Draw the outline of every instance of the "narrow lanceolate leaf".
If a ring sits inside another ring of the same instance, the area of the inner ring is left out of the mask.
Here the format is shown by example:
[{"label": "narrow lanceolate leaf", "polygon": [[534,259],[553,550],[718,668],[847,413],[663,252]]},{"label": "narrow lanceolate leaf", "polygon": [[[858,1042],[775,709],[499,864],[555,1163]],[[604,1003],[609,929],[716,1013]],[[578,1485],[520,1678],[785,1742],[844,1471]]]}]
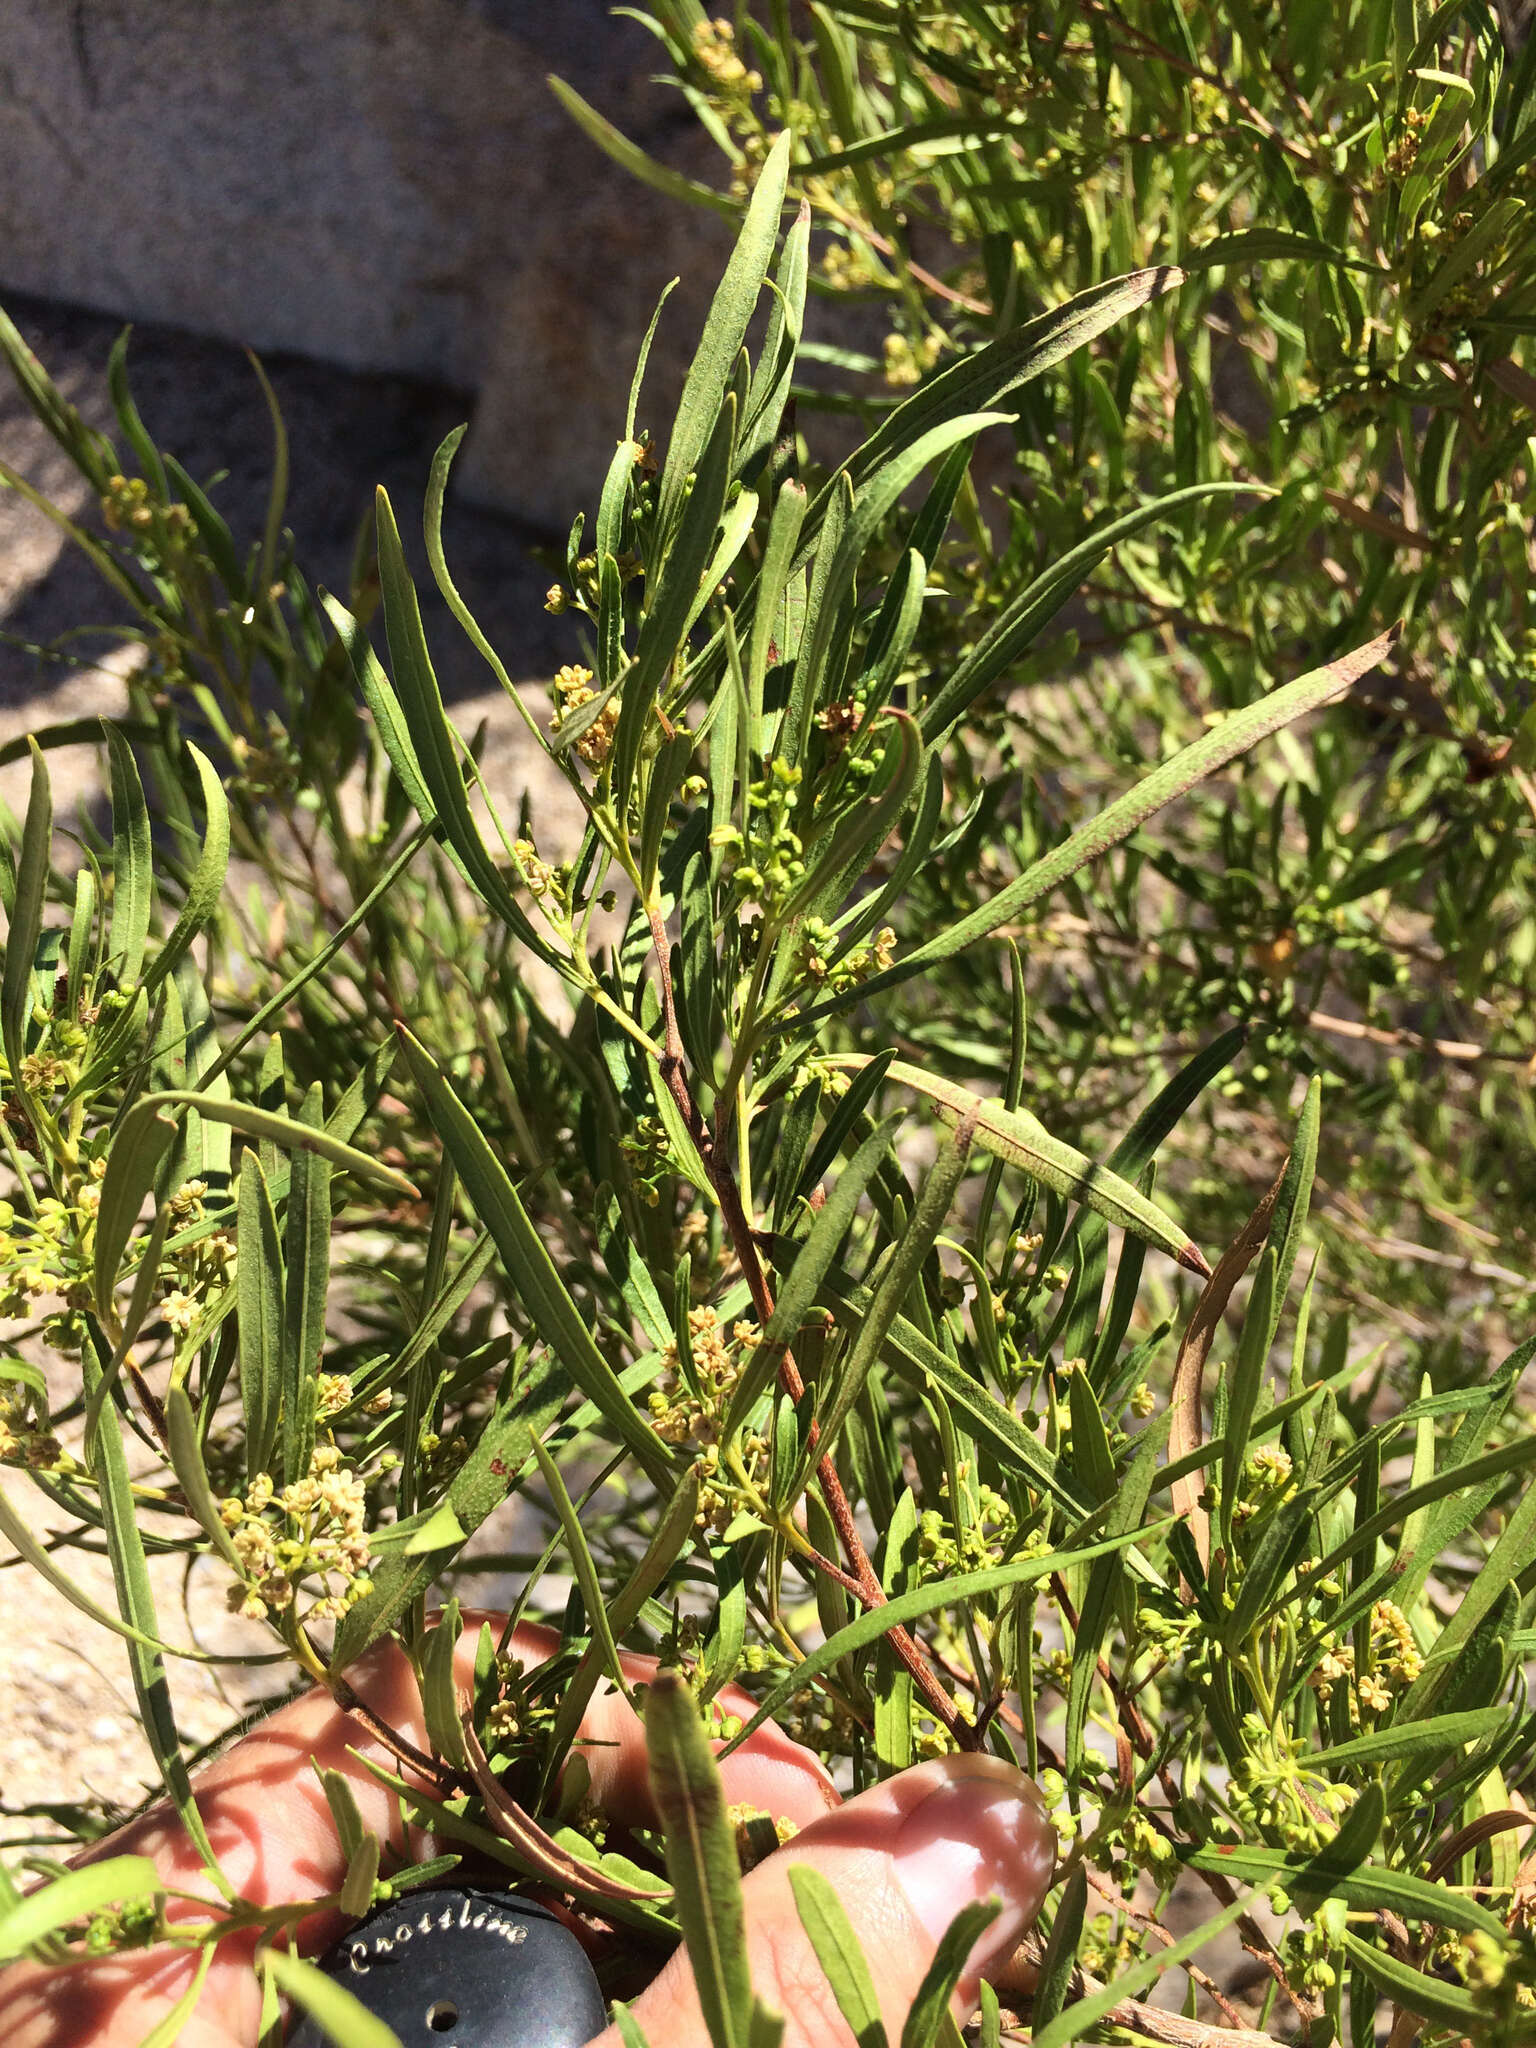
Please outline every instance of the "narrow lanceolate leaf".
[{"label": "narrow lanceolate leaf", "polygon": [[[656,1533],[619,1595],[606,1604],[606,1622],[611,1637],[620,1640],[693,1540],[700,1492],[700,1469],[696,1464],[685,1473],[659,1522]],[[563,1693],[550,1745],[555,1768],[545,1767],[551,1778],[578,1734],[580,1723],[604,1670],[605,1652],[595,1633]]]},{"label": "narrow lanceolate leaf", "polygon": [[821,1871],[807,1864],[790,1865],[787,1874],[799,1918],[842,2015],[860,2048],[884,2048],[887,2040],[873,1978],[861,1946],[833,1885]]},{"label": "narrow lanceolate leaf", "polygon": [[1338,1896],[1354,1911],[1390,1913],[1463,1932],[1484,1932],[1500,1940],[1503,1931],[1496,1915],[1463,1890],[1364,1862],[1350,1869],[1331,1855],[1329,1847],[1309,1858],[1260,1847],[1222,1844],[1202,1847],[1185,1858],[1194,1869],[1222,1874],[1233,1882],[1265,1887],[1280,1885],[1295,1898],[1298,1888],[1315,1897]]},{"label": "narrow lanceolate leaf", "polygon": [[[1204,1370],[1232,1293],[1264,1243],[1281,1182],[1277,1178],[1232,1243],[1222,1255],[1193,1312],[1179,1350],[1170,1397],[1173,1418],[1168,1447],[1169,1463],[1180,1461],[1202,1442]],[[1209,1516],[1198,1499],[1205,1485],[1199,1471],[1173,1482],[1173,1506],[1188,1518],[1201,1564],[1208,1565],[1210,1550]]]},{"label": "narrow lanceolate leaf", "polygon": [[184,1387],[173,1384],[166,1396],[167,1437],[172,1466],[194,1519],[237,1573],[243,1569],[220,1514],[206,1467],[194,1410]]},{"label": "narrow lanceolate leaf", "polygon": [[957,1117],[954,1138],[942,1150],[925,1178],[910,1222],[884,1270],[836,1380],[835,1390],[822,1416],[820,1447],[806,1452],[808,1462],[833,1453],[841,1431],[880,1352],[886,1334],[912,1291],[921,1284],[922,1270],[934,1246],[968,1164],[971,1143],[976,1134],[973,1116],[968,1112]]},{"label": "narrow lanceolate leaf", "polygon": [[21,1070],[26,1048],[26,1032],[32,1006],[32,979],[35,955],[42,930],[43,911],[48,879],[53,810],[50,783],[44,757],[33,741],[31,783],[0,985],[0,1030],[13,1090],[19,1090]]},{"label": "narrow lanceolate leaf", "polygon": [[139,981],[154,897],[151,827],[140,775],[129,743],[114,724],[105,727],[111,761],[111,793],[113,828],[112,900],[108,939],[109,962],[123,987]]},{"label": "narrow lanceolate leaf", "polygon": [[860,1615],[813,1650],[769,1691],[751,1717],[724,1747],[727,1752],[736,1748],[813,1680],[890,1630],[947,1606],[962,1611],[969,1600],[1024,1587],[1142,1540],[1152,1544],[1173,1525],[1168,1519],[1137,1531],[1041,1555],[1014,1559],[1004,1564],[926,1584]]},{"label": "narrow lanceolate leaf", "polygon": [[1496,2039],[1512,2048],[1517,2044],[1536,2041],[1536,2017],[1499,2023],[1493,2007],[1462,1988],[1416,1967],[1346,1929],[1340,1938],[1345,1952],[1386,1997],[1418,2018],[1452,2030],[1462,2037],[1476,2041]]},{"label": "narrow lanceolate leaf", "polygon": [[726,388],[758,300],[777,238],[789,167],[792,138],[787,130],[780,136],[763,164],[735,247],[715,295],[698,348],[686,376],[658,490],[658,531],[668,535],[679,514],[689,473],[694,470],[713,431]]},{"label": "narrow lanceolate leaf", "polygon": [[261,1966],[283,1993],[312,2016],[337,2048],[401,2048],[400,2038],[384,2020],[373,2014],[340,1983],[327,1976],[313,1964],[283,1949],[269,1948],[261,1951]]},{"label": "narrow lanceolate leaf", "polygon": [[1041,2031],[1054,2020],[1063,2008],[1071,1980],[1085,1913],[1087,1884],[1086,1871],[1080,1863],[1072,1872],[1062,1890],[1051,1932],[1041,1964],[1031,2007],[1032,2028]]},{"label": "narrow lanceolate leaf", "polygon": [[335,598],[327,594],[322,601],[352,664],[354,675],[397,779],[413,809],[424,822],[432,823],[437,815],[409,731],[404,711],[360,624]]},{"label": "narrow lanceolate leaf", "polygon": [[1154,522],[1208,497],[1255,489],[1248,484],[1206,483],[1178,490],[1097,528],[1041,573],[1004,608],[921,713],[924,741],[932,743],[955,725],[984,691],[1005,675],[1101,560],[1117,547]]},{"label": "narrow lanceolate leaf", "polygon": [[455,1680],[454,1659],[461,1632],[461,1615],[457,1599],[451,1599],[438,1617],[437,1624],[428,1631],[420,1655],[424,1725],[431,1752],[444,1758],[453,1768],[462,1770],[467,1762],[461,1721],[462,1705]]},{"label": "narrow lanceolate leaf", "polygon": [[1279,1188],[1270,1235],[1277,1257],[1275,1287],[1271,1302],[1265,1348],[1273,1343],[1294,1271],[1309,1208],[1316,1169],[1321,1119],[1321,1078],[1314,1076],[1308,1088],[1287,1168]]},{"label": "narrow lanceolate leaf", "polygon": [[[1203,1276],[1211,1271],[1200,1251],[1166,1213],[1126,1181],[1050,1135],[1036,1119],[1024,1111],[1009,1111],[999,1099],[984,1099],[961,1087],[898,1060],[888,1066],[887,1077],[928,1097],[944,1122],[954,1127],[967,1117],[975,1120],[975,1143],[1023,1168],[1031,1177],[1066,1197],[1083,1203],[1104,1217],[1167,1252],[1181,1265]],[[870,1063],[866,1055],[836,1055],[826,1063],[856,1070]]]},{"label": "narrow lanceolate leaf", "polygon": [[1051,852],[1035,862],[991,900],[911,952],[887,971],[800,1014],[796,1029],[885,991],[1006,925],[1080,869],[1129,836],[1149,818],[1265,738],[1341,696],[1390,653],[1401,631],[1396,625],[1389,632],[1229,715],[1168,761],[1160,765]]},{"label": "narrow lanceolate leaf", "polygon": [[944,2029],[951,2016],[951,2000],[971,1952],[981,1934],[997,1917],[1002,1907],[999,1898],[987,1898],[964,1905],[945,1932],[914,1999],[901,2038],[901,2048],[935,2048],[945,2038]]},{"label": "narrow lanceolate leaf", "polygon": [[1508,1708],[1489,1707],[1435,1716],[1387,1727],[1327,1748],[1317,1754],[1316,1762],[1322,1768],[1359,1768],[1407,1758],[1420,1752],[1468,1745],[1496,1732],[1509,1717]]},{"label": "narrow lanceolate leaf", "polygon": [[[1171,265],[1135,271],[1082,293],[967,356],[927,382],[888,416],[847,465],[856,486],[885,465],[891,456],[934,427],[966,413],[989,408],[1024,383],[1040,375],[1117,323],[1183,281],[1183,272]],[[819,519],[823,503],[819,500],[812,516]]]},{"label": "narrow lanceolate leaf", "polygon": [[240,1389],[245,1430],[247,1476],[269,1470],[279,1408],[284,1276],[277,1218],[256,1151],[248,1148],[241,1157],[237,1217],[237,1299]]},{"label": "narrow lanceolate leaf", "polygon": [[[498,1390],[495,1406],[468,1458],[452,1477],[444,1498],[394,1530],[401,1538],[378,1556],[369,1570],[373,1589],[347,1613],[338,1629],[332,1655],[331,1670],[342,1671],[382,1634],[447,1566],[466,1540],[508,1496],[531,1459],[533,1437],[549,1429],[571,1392],[571,1382],[554,1357],[547,1353],[536,1365],[520,1367],[515,1359]],[[430,1548],[422,1539],[432,1530]]]},{"label": "narrow lanceolate leaf", "polygon": [[163,1107],[191,1107],[206,1119],[230,1125],[251,1137],[267,1141],[288,1151],[311,1153],[358,1178],[413,1197],[419,1192],[408,1178],[371,1155],[349,1145],[326,1130],[256,1106],[198,1092],[166,1091],[143,1096],[135,1107],[146,1112]]},{"label": "narrow lanceolate leaf", "polygon": [[714,2048],[747,2048],[752,2004],[739,1867],[734,1832],[727,1819],[720,1777],[690,1692],[678,1673],[661,1669],[652,1680],[646,1696],[645,1723],[652,1789],[664,1832],[667,1867],[701,2007]]},{"label": "narrow lanceolate leaf", "polygon": [[736,1386],[721,1437],[728,1444],[748,1419],[756,1402],[776,1377],[786,1351],[793,1346],[842,1241],[852,1223],[864,1192],[892,1146],[897,1120],[891,1117],[871,1132],[844,1169],[780,1285],[774,1311]]},{"label": "narrow lanceolate leaf", "polygon": [[[142,1531],[137,1517],[125,1447],[112,1410],[108,1409],[106,1425],[98,1431],[96,1469],[101,1510],[119,1612],[137,1633],[126,1648],[141,1724],[172,1806],[222,1892],[230,1897],[230,1887],[220,1871],[194,1798],[160,1651],[145,1644],[159,1633]],[[86,1399],[95,1397],[103,1382],[103,1358],[95,1335],[81,1350]]]},{"label": "narrow lanceolate leaf", "polygon": [[83,1917],[129,1900],[151,1897],[161,1888],[160,1872],[148,1857],[124,1854],[74,1870],[21,1898],[0,1916],[0,1960],[10,1961],[24,1953],[33,1943]]},{"label": "narrow lanceolate leaf", "polygon": [[[387,634],[397,685],[380,735],[403,786],[421,785],[465,877],[488,905],[541,960],[560,969],[562,959],[533,927],[488,851],[472,812],[455,736],[449,723],[427,643],[416,592],[407,567],[398,528],[387,494],[381,486],[375,499],[380,571]],[[402,720],[410,745],[396,754]]]},{"label": "narrow lanceolate leaf", "polygon": [[590,1398],[614,1434],[633,1451],[650,1477],[671,1491],[672,1457],[625,1392],[613,1368],[602,1355],[520,1199],[504,1166],[425,1048],[402,1027],[399,1034],[411,1069],[427,1100],[433,1124],[448,1151],[481,1220],[493,1236],[517,1295],[540,1337],[554,1349],[573,1382]]},{"label": "narrow lanceolate leaf", "polygon": [[144,975],[143,986],[151,993],[172,972],[216,914],[223,893],[230,851],[230,816],[222,784],[211,762],[190,741],[188,745],[201,785],[206,822],[203,846],[176,923]]},{"label": "narrow lanceolate leaf", "polygon": [[[283,1475],[289,1483],[305,1477],[314,1447],[318,1378],[325,1341],[325,1321],[329,1287],[331,1215],[329,1160],[301,1148],[295,1153],[290,1181],[286,1226],[284,1311],[281,1362],[281,1430]],[[317,1081],[310,1090],[299,1119],[305,1129],[318,1130],[323,1124],[322,1090]]]},{"label": "narrow lanceolate leaf", "polygon": [[125,1248],[176,1129],[171,1119],[140,1102],[123,1119],[111,1149],[102,1185],[96,1232],[94,1284],[98,1314],[109,1319],[113,1292]]},{"label": "narrow lanceolate leaf", "polygon": [[826,845],[818,849],[807,874],[786,905],[783,914],[787,920],[807,911],[828,915],[839,906],[851,887],[863,876],[908,807],[921,767],[922,745],[917,723],[903,711],[893,709],[884,715],[890,726],[886,747],[869,792],[850,805],[834,825]]}]

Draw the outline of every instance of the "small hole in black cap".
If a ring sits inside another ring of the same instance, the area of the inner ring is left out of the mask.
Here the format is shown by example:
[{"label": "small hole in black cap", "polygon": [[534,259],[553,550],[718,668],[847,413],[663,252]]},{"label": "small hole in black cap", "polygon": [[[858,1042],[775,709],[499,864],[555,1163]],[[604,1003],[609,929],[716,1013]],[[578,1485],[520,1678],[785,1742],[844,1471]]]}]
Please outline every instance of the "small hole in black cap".
[{"label": "small hole in black cap", "polygon": [[435,2032],[446,2033],[456,2026],[459,2016],[458,2009],[452,2001],[441,2000],[434,2003],[426,2012],[426,2023]]}]

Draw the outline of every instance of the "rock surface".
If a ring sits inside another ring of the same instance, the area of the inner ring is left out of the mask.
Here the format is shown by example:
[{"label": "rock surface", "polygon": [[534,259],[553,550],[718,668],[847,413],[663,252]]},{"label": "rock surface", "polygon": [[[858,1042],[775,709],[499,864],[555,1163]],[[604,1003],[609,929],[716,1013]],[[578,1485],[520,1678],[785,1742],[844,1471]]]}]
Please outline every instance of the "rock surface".
[{"label": "rock surface", "polygon": [[599,483],[622,425],[629,367],[664,283],[681,274],[653,364],[659,402],[669,407],[730,236],[719,217],[658,196],[617,168],[582,135],[549,90],[554,70],[650,152],[694,176],[713,178],[720,159],[677,97],[649,82],[657,48],[637,23],[611,17],[606,0],[313,0],[294,7],[280,0],[4,0],[0,104],[0,287],[367,370],[395,372],[482,394],[482,423],[466,450],[463,484],[482,500],[542,524],[558,522]]}]

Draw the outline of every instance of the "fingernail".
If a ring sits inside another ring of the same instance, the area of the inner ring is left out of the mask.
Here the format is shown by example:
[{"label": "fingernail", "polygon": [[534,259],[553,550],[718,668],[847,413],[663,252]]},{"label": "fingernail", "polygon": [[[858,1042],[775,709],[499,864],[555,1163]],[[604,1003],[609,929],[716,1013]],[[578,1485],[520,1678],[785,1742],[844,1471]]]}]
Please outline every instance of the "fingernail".
[{"label": "fingernail", "polygon": [[960,1910],[973,1902],[996,1894],[1003,1910],[976,1943],[962,1979],[961,1991],[974,1990],[975,1979],[991,1964],[1012,1953],[1034,1919],[1050,1883],[1056,1860],[1056,1834],[1036,1785],[999,1758],[976,1754],[945,1760],[946,1779],[905,1815],[893,1851],[896,1875],[918,1921],[936,1943]]}]

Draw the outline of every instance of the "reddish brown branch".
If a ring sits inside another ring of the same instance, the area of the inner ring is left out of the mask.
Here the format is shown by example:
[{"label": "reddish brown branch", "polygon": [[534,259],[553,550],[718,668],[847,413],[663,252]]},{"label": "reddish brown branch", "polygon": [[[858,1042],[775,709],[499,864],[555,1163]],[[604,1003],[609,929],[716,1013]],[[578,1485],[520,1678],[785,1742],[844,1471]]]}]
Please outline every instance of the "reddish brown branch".
[{"label": "reddish brown branch", "polygon": [[[774,1310],[774,1300],[734,1173],[697,1105],[688,1080],[670,968],[670,948],[659,906],[648,905],[663,1015],[663,1051],[659,1070],[698,1150],[744,1276],[761,1326],[766,1329]],[[830,1456],[823,1456],[816,1467],[825,1502],[847,1562],[848,1573],[835,1573],[835,1581],[870,1610],[886,1603],[886,1597],[857,1529],[851,1506]],[[927,1707],[960,1747],[975,1748],[980,1739],[978,1730],[963,1717],[939,1681],[921,1645],[903,1626],[890,1629],[886,1639],[911,1675]],[[788,1344],[778,1363],[779,1385],[797,1405],[807,1391]],[[813,1419],[809,1439],[814,1449],[820,1434]]]}]

